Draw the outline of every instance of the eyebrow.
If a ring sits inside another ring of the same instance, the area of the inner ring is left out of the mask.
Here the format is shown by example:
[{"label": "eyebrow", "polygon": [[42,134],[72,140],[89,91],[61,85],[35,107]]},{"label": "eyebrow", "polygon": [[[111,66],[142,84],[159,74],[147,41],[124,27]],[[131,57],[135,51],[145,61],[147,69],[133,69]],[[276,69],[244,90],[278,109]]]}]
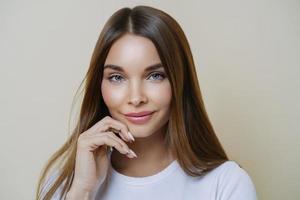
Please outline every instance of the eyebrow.
[{"label": "eyebrow", "polygon": [[[117,71],[124,72],[124,69],[120,66],[112,64],[108,64],[104,66],[104,69],[109,68]],[[163,68],[162,64],[161,63],[157,63],[152,65],[151,65],[146,68],[145,71],[146,72],[161,68]]]}]

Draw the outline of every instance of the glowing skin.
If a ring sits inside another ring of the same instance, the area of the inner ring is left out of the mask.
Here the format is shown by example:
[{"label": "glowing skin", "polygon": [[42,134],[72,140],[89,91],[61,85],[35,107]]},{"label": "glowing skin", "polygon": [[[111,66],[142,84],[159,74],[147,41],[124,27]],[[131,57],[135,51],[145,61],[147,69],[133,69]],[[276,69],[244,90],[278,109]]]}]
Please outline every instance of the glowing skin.
[{"label": "glowing skin", "polygon": [[[135,140],[132,144],[128,143],[129,147],[132,148],[138,157],[134,159],[128,159],[117,152],[113,151],[112,159],[116,168],[117,168],[125,174],[135,176],[140,176],[152,174],[159,171],[172,161],[168,151],[163,142],[163,127],[167,122],[169,118],[170,106],[172,95],[171,90],[171,86],[163,67],[158,68],[150,71],[146,71],[146,67],[161,63],[158,53],[152,41],[147,38],[131,34],[126,34],[116,41],[112,46],[109,52],[104,65],[105,66],[101,88],[104,101],[112,117],[113,118],[127,125]],[[131,112],[139,112],[141,111],[155,111],[152,115],[151,119],[142,124],[136,124],[129,121],[124,114]],[[109,68],[109,64],[119,66],[125,71],[123,72]],[[144,168],[142,171],[140,167]]]},{"label": "glowing skin", "polygon": [[[167,121],[169,117],[169,109],[171,98],[171,89],[170,84],[162,67],[156,70],[145,72],[144,71],[146,67],[161,62],[155,47],[149,39],[137,36],[129,35],[125,35],[113,44],[107,57],[105,65],[111,64],[121,66],[125,72],[121,72],[108,68],[104,69],[104,75],[102,85],[102,95],[112,117],[128,125],[129,129],[135,138],[147,137],[151,135],[164,125]],[[150,121],[142,125],[137,125],[129,122],[124,115],[126,113],[133,112],[146,111],[155,111]]]}]

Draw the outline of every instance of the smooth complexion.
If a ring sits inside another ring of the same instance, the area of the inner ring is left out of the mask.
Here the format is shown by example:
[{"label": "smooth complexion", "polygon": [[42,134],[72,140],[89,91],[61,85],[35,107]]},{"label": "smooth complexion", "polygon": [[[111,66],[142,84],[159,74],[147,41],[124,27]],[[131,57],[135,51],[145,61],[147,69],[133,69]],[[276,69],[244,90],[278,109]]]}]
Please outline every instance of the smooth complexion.
[{"label": "smooth complexion", "polygon": [[[128,176],[138,177],[149,176],[157,173],[170,164],[174,159],[171,152],[164,143],[164,136],[166,129],[166,123],[168,122],[170,110],[170,105],[172,97],[171,86],[163,67],[157,51],[152,41],[147,38],[131,34],[125,34],[114,43],[111,48],[104,64],[104,70],[101,90],[104,101],[109,110],[111,117],[125,124],[129,129],[136,140],[132,143],[127,143],[129,147],[136,153],[137,158],[131,159],[116,151],[112,152],[112,166],[119,172]],[[140,112],[143,111],[154,111],[150,120],[142,124],[137,124],[128,120],[124,114],[132,112]]]}]

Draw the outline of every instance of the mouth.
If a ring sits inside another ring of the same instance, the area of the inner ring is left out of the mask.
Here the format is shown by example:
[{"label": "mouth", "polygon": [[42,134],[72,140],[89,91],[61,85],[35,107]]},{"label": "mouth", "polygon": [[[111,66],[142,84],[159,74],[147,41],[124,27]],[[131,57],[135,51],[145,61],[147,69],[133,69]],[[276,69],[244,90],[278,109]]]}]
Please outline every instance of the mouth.
[{"label": "mouth", "polygon": [[147,122],[151,119],[154,112],[149,112],[151,113],[140,115],[141,116],[125,115],[125,116],[127,120],[135,124],[143,124]]}]

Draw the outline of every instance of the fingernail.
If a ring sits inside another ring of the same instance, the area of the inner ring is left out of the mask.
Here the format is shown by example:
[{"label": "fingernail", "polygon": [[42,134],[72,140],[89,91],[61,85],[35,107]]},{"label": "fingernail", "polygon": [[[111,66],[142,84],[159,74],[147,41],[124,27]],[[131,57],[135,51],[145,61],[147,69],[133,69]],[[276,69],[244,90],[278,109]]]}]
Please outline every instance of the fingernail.
[{"label": "fingernail", "polygon": [[137,155],[131,150],[129,150],[131,155],[134,155],[132,156],[137,157]]},{"label": "fingernail", "polygon": [[126,152],[125,154],[129,154],[130,153],[130,149],[127,147],[123,147]]},{"label": "fingernail", "polygon": [[128,134],[131,140],[134,141],[135,141],[135,140],[132,134],[128,131]]}]

